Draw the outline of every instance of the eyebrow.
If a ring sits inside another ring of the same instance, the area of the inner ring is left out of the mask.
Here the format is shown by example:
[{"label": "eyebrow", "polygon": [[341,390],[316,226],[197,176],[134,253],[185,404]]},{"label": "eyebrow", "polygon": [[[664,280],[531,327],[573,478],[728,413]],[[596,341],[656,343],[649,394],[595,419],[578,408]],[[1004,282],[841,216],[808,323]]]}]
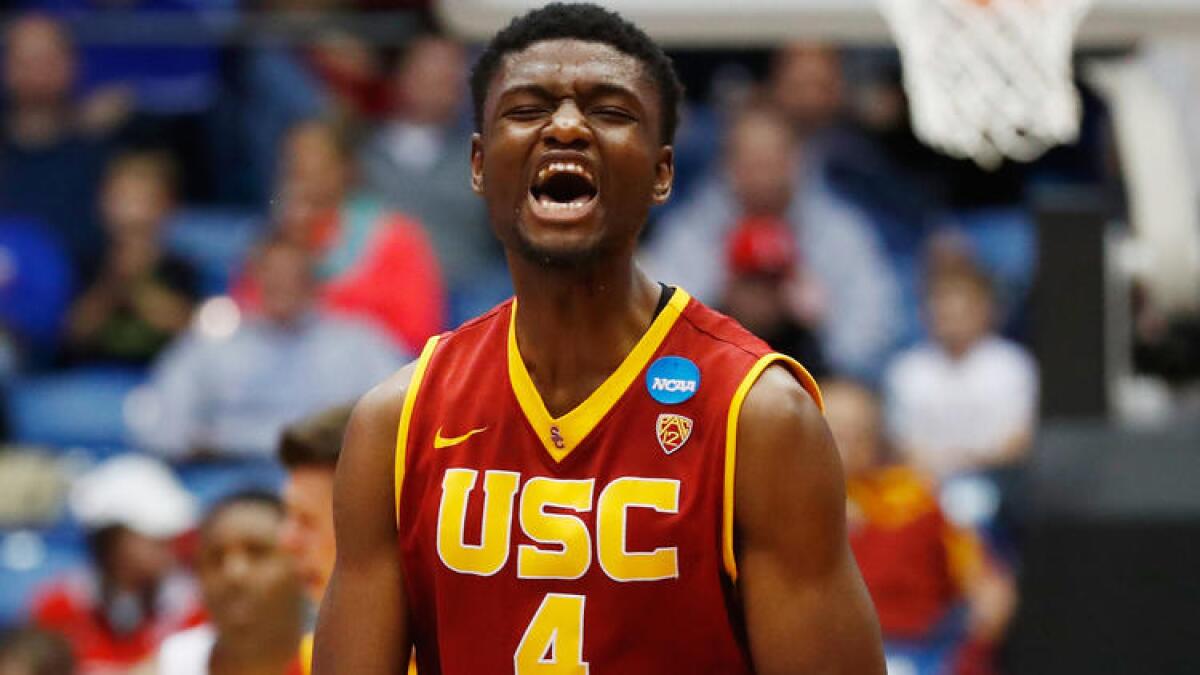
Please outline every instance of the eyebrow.
[{"label": "eyebrow", "polygon": [[[630,100],[636,103],[640,103],[637,95],[632,89],[618,84],[603,82],[593,85],[585,86],[582,93],[588,97],[611,96],[619,96]],[[498,93],[497,101],[512,96],[526,94],[549,100],[557,100],[558,96],[545,86],[534,83],[527,83],[514,85]]]},{"label": "eyebrow", "polygon": [[545,86],[530,83],[515,85],[499,92],[497,96],[497,102],[507,97],[524,94],[532,95],[538,98],[547,99],[552,99],[556,97]]}]

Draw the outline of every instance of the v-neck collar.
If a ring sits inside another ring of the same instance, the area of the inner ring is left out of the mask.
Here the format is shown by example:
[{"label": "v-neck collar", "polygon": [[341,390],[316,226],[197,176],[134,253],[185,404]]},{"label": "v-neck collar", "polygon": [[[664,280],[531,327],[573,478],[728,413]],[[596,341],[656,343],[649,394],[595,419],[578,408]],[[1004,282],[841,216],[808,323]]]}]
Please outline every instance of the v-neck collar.
[{"label": "v-neck collar", "polygon": [[587,436],[634,382],[663,342],[690,300],[690,296],[681,288],[676,287],[671,299],[613,373],[579,405],[557,419],[551,416],[527,369],[519,351],[515,334],[517,303],[514,298],[509,315],[507,346],[508,372],[514,394],[525,416],[549,455],[557,463],[566,458]]}]

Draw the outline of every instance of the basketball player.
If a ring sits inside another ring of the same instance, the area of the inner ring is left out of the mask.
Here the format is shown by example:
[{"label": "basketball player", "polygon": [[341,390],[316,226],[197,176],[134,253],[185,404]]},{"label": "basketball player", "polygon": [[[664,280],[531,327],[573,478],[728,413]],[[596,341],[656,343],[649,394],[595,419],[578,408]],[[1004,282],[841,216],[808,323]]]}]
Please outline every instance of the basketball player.
[{"label": "basketball player", "polygon": [[224,675],[252,673],[266,675],[301,675],[305,671],[298,654],[302,632],[303,596],[292,561],[279,545],[279,535],[284,516],[283,504],[272,494],[251,492],[229,496],[212,508],[200,528],[197,572],[212,622],[171,636],[161,645],[156,665],[158,675]]},{"label": "basketball player", "polygon": [[668,59],[638,28],[596,6],[552,4],[522,16],[492,39],[472,75],[478,129],[471,146],[473,188],[482,195],[510,266],[517,297],[453,332],[429,340],[417,361],[365,396],[353,412],[335,486],[336,567],[318,619],[316,673],[401,673],[413,643],[422,673],[621,673],[822,673],[864,675],[884,673],[878,624],[846,541],[843,482],[837,453],[821,415],[819,391],[804,369],[678,289],[654,284],[633,263],[636,240],[651,207],[668,199],[673,177],[672,144],[680,86]]},{"label": "basketball player", "polygon": [[[284,521],[280,536],[281,545],[293,558],[298,576],[314,608],[319,606],[334,568],[336,549],[332,511],[332,502],[335,471],[351,409],[349,405],[339,405],[301,419],[283,428],[277,448],[277,457],[286,470],[287,477],[283,489]],[[300,660],[304,675],[311,672],[313,635],[308,632],[301,641]],[[409,675],[416,675],[415,663],[410,663]]]}]

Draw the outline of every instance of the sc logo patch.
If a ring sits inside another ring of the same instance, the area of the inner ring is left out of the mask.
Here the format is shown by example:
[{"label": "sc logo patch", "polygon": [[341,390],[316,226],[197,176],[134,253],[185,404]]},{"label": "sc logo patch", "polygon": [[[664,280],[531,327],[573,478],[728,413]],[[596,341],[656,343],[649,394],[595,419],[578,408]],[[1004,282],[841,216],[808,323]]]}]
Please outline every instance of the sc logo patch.
[{"label": "sc logo patch", "polygon": [[696,394],[700,384],[700,370],[691,360],[677,356],[665,356],[656,360],[646,372],[646,385],[651,396],[657,402],[670,405],[682,403]]}]

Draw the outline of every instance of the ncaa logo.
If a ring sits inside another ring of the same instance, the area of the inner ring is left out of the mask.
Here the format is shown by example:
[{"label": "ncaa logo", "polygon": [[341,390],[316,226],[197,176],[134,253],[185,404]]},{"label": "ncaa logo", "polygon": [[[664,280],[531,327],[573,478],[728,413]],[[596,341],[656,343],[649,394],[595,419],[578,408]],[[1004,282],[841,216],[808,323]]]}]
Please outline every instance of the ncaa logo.
[{"label": "ncaa logo", "polygon": [[700,383],[700,370],[691,360],[677,356],[665,356],[656,360],[646,372],[646,385],[650,395],[655,401],[665,404],[678,404],[686,401],[697,393]]}]

